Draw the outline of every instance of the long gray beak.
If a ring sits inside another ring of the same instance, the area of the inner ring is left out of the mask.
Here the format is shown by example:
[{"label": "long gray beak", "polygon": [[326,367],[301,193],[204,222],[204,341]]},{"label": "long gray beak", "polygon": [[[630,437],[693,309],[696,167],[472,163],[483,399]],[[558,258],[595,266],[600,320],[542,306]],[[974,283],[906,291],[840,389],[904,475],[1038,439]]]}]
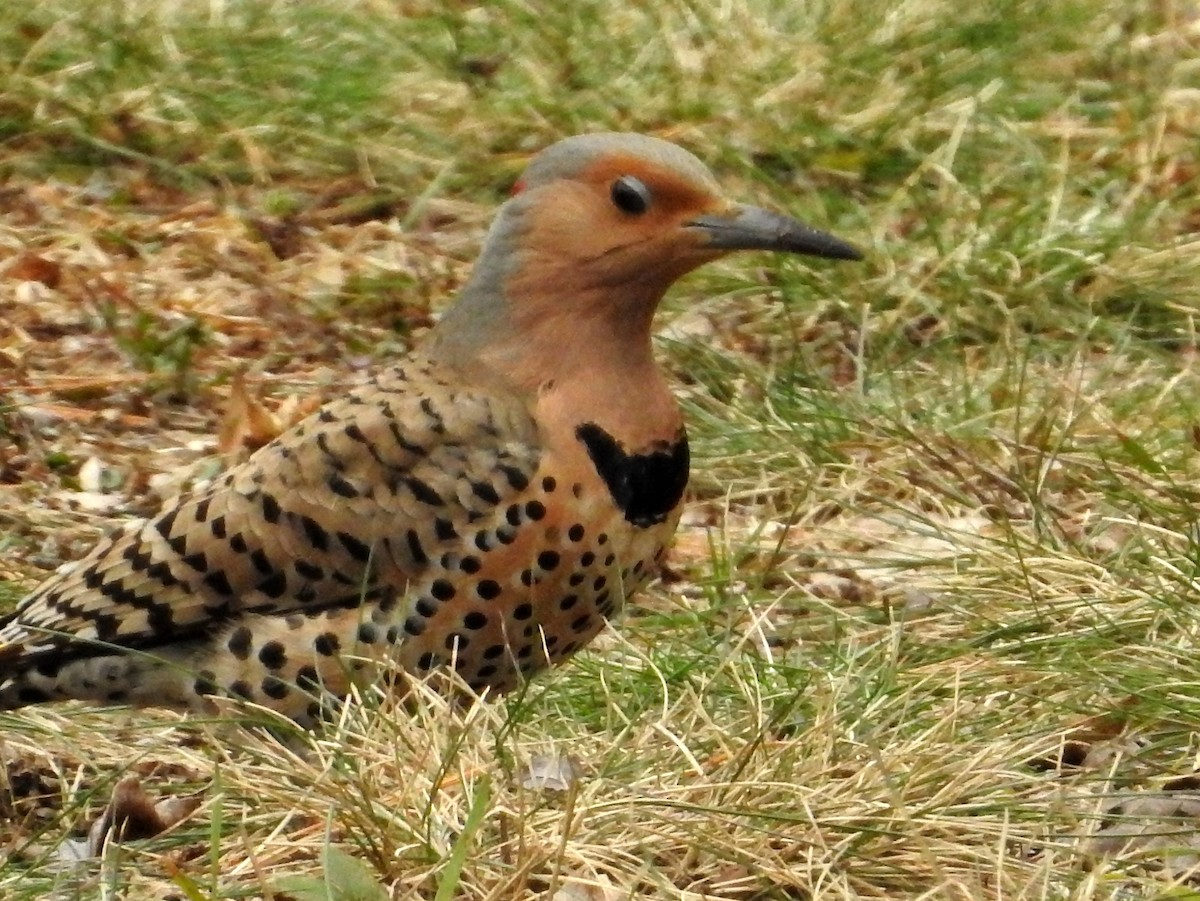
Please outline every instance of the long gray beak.
[{"label": "long gray beak", "polygon": [[709,214],[700,216],[686,223],[686,227],[702,232],[708,237],[707,247],[723,250],[767,250],[810,255],[841,260],[860,260],[864,257],[855,247],[827,233],[810,227],[788,216],[747,205],[737,205],[727,214]]}]

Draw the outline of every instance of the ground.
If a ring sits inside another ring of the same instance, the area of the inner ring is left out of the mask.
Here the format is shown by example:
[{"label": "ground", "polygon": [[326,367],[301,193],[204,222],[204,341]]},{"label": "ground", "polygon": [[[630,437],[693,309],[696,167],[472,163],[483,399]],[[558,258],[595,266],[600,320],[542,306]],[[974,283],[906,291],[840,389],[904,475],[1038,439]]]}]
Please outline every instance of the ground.
[{"label": "ground", "polygon": [[[0,610],[122,518],[144,514],[187,483],[207,478],[417,341],[467,274],[487,223],[531,153],[565,134],[601,129],[640,130],[681,142],[708,162],[732,196],[785,210],[860,245],[868,258],[858,266],[744,255],[687,278],[660,315],[659,353],[686,407],[695,457],[686,518],[661,580],[592,649],[515,697],[467,708],[423,696],[402,707],[369,692],[318,735],[264,733],[238,720],[64,706],[0,715],[0,896],[150,898],[722,898],[1190,898],[1200,847],[1196,484],[1200,427],[1195,316],[1200,275],[1200,6],[1187,0],[816,3],[498,3],[36,0],[0,11]],[[172,799],[147,837],[106,844],[98,860],[71,861],[81,836],[134,775],[151,800]]]}]

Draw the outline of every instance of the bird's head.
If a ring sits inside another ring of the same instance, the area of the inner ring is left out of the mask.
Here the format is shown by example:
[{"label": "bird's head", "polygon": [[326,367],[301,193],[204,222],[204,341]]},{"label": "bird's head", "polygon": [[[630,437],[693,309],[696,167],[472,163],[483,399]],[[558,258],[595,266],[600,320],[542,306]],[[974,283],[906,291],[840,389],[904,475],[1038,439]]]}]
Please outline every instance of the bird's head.
[{"label": "bird's head", "polygon": [[535,156],[496,217],[468,287],[437,328],[438,338],[446,348],[495,347],[511,334],[518,343],[503,353],[545,351],[538,338],[547,336],[561,348],[575,333],[597,350],[616,344],[648,352],[651,318],[662,296],[675,280],[698,266],[737,250],[765,250],[849,260],[860,259],[860,253],[847,243],[784,215],[728,200],[708,168],[693,155],[666,141],[638,134],[604,133],[568,137]]},{"label": "bird's head", "polygon": [[676,145],[644,135],[606,133],[571,137],[548,148],[533,160],[498,219],[497,238],[509,227],[521,236],[519,245],[533,267],[566,265],[584,282],[616,287],[660,282],[663,290],[683,273],[734,250],[762,249],[842,259],[860,259],[858,251],[844,242],[783,215],[728,200],[710,171],[696,157]]}]

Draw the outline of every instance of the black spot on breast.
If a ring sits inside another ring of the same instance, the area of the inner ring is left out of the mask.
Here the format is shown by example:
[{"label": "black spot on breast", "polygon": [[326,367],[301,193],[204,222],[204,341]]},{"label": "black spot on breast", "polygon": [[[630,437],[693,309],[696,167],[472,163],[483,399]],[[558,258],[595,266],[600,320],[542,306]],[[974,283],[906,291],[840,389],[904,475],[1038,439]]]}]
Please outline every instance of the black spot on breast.
[{"label": "black spot on breast", "polygon": [[278,677],[273,675],[268,675],[261,681],[261,689],[264,695],[271,699],[280,700],[287,696],[290,690],[288,684]]},{"label": "black spot on breast", "polygon": [[218,691],[215,679],[215,674],[210,670],[202,670],[193,683],[193,689],[194,693],[201,696],[214,694]]},{"label": "black spot on breast", "polygon": [[247,682],[243,680],[237,680],[229,685],[228,691],[231,696],[247,700],[253,700],[253,691]]},{"label": "black spot on breast", "polygon": [[287,589],[287,584],[285,572],[280,571],[274,571],[273,573],[260,581],[256,587],[258,591],[272,598],[278,598],[283,596]]},{"label": "black spot on breast", "polygon": [[586,448],[596,470],[607,487],[614,502],[630,523],[644,527],[663,522],[680,501],[688,480],[689,450],[686,436],[682,431],[675,443],[659,442],[649,451],[631,454],[606,431],[594,423],[584,423],[576,428],[576,435]]},{"label": "black spot on breast", "polygon": [[258,657],[261,663],[269,669],[276,670],[281,669],[286,662],[287,657],[285,648],[281,641],[273,640],[264,644],[259,651]]},{"label": "black spot on breast", "polygon": [[315,667],[311,665],[305,665],[298,670],[296,676],[296,683],[298,687],[304,690],[309,691],[319,688],[320,684],[320,679],[317,671]]},{"label": "black spot on breast", "polygon": [[249,657],[252,646],[252,634],[249,628],[240,625],[231,634],[228,640],[227,646],[230,653],[239,660],[245,660]]},{"label": "black spot on breast", "polygon": [[331,632],[324,632],[316,637],[314,641],[314,648],[321,656],[331,656],[337,653],[340,647],[340,642],[337,636]]}]

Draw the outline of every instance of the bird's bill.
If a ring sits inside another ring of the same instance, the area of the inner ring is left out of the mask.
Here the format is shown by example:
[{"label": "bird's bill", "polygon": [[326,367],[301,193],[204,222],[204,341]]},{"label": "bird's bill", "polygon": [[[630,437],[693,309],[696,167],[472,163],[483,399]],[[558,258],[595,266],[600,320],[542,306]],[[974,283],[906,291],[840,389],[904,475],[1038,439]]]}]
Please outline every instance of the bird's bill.
[{"label": "bird's bill", "polygon": [[747,250],[767,250],[846,260],[861,260],[863,255],[855,247],[829,234],[806,225],[788,216],[747,205],[735,205],[727,211],[702,215],[687,222],[685,227],[704,234],[707,248],[724,251]]}]

